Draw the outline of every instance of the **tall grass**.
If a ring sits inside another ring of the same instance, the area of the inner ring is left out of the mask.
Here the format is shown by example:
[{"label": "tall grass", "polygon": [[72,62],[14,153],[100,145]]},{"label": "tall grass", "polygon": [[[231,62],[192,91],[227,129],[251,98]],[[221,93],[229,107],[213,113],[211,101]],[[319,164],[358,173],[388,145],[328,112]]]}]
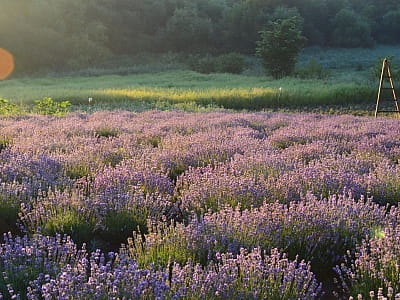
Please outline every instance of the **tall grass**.
[{"label": "tall grass", "polygon": [[[73,76],[11,79],[0,82],[0,97],[19,105],[32,105],[35,100],[50,97],[56,100],[69,100],[76,109],[93,110],[120,108],[139,111],[153,108],[168,109],[176,107],[190,110],[207,107],[220,107],[228,109],[245,109],[249,110],[272,109],[300,109],[306,107],[367,105],[373,105],[377,88],[371,77],[371,70],[379,57],[390,55],[395,57],[400,51],[395,47],[380,47],[370,50],[341,50],[307,49],[300,57],[299,68],[304,67],[311,58],[329,72],[330,77],[322,79],[310,79],[288,78],[273,80],[260,73],[260,66],[258,60],[248,59],[248,68],[242,75],[224,74],[201,74],[181,68],[158,68],[158,72],[151,72],[144,66],[125,66],[126,74],[117,71],[122,68],[116,66],[108,70],[115,75],[110,75],[104,70],[81,71]],[[88,104],[88,97],[94,99]],[[82,76],[83,73],[92,76]]]},{"label": "tall grass", "polygon": [[37,99],[45,97],[51,97],[56,100],[68,100],[76,106],[89,106],[88,97],[93,99],[90,105],[94,108],[105,104],[117,106],[121,104],[136,107],[146,107],[153,108],[162,103],[174,104],[183,103],[193,103],[201,107],[214,106],[230,109],[243,109],[256,110],[268,108],[297,108],[308,105],[312,106],[353,104],[370,101],[374,98],[375,88],[368,85],[360,85],[350,82],[335,82],[327,80],[304,80],[289,78],[273,81],[265,77],[222,74],[203,75],[190,71],[169,71],[155,74],[137,74],[124,76],[110,75],[95,77],[40,78],[34,79],[18,79],[0,82],[0,95],[13,103],[21,105],[30,105]]}]

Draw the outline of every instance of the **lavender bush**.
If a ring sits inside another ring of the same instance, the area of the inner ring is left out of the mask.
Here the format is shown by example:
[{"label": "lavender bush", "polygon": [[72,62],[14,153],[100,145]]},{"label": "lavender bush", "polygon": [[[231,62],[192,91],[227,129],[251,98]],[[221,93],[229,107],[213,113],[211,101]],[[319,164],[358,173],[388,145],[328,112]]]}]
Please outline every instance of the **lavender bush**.
[{"label": "lavender bush", "polygon": [[263,253],[258,247],[248,253],[245,249],[241,249],[238,255],[234,257],[231,253],[225,254],[216,253],[216,263],[209,266],[204,269],[198,264],[196,265],[189,263],[181,267],[175,264],[172,269],[171,289],[183,299],[269,299],[273,300],[284,299],[317,299],[323,295],[321,286],[316,280],[314,275],[310,270],[310,265],[302,261],[291,261],[287,259],[285,255],[280,254],[277,249],[273,249],[270,255]]},{"label": "lavender bush", "polygon": [[48,278],[47,282],[43,284],[40,290],[33,291],[28,295],[28,299],[59,299],[61,298],[84,299],[166,299],[170,293],[170,288],[168,285],[168,273],[164,270],[157,270],[153,268],[141,269],[134,260],[130,259],[125,256],[112,253],[108,253],[107,257],[99,251],[95,251],[88,257],[82,257],[78,262],[76,267],[69,265],[65,266],[56,276]]},{"label": "lavender bush", "polygon": [[[0,165],[0,230],[16,232],[20,230],[29,236],[40,233],[55,236],[60,233],[70,234],[78,245],[87,243],[87,248],[94,251],[97,247],[115,252],[133,231],[133,238],[126,247],[130,257],[124,257],[139,270],[154,274],[154,282],[165,282],[169,293],[178,293],[164,278],[163,272],[170,276],[172,266],[194,270],[199,262],[203,271],[218,264],[217,253],[230,253],[235,260],[243,247],[250,253],[259,246],[265,252],[277,248],[293,261],[297,257],[310,261],[313,269],[323,272],[322,262],[328,265],[337,264],[346,250],[354,251],[355,245],[381,228],[399,225],[399,214],[388,210],[386,205],[397,205],[400,198],[399,166],[400,150],[398,119],[374,119],[349,116],[325,116],[314,114],[254,113],[211,112],[202,114],[152,111],[139,114],[119,111],[88,114],[74,113],[61,117],[34,115],[0,118]],[[17,285],[13,293],[34,295],[42,289],[31,287],[31,291]],[[51,279],[39,277],[48,284],[55,284],[62,272],[49,274]],[[389,287],[383,284],[371,288],[377,296],[379,286],[386,295]],[[9,297],[9,291],[4,280],[2,289],[3,297]],[[74,266],[61,266],[67,275],[73,272]],[[113,269],[119,255],[114,255],[109,268]],[[107,288],[102,295],[113,292]],[[242,295],[254,295],[247,290]]]},{"label": "lavender bush", "polygon": [[129,299],[228,299],[316,299],[322,295],[322,288],[310,270],[310,266],[302,261],[291,261],[274,249],[269,256],[258,248],[249,253],[242,249],[237,257],[229,253],[225,254],[217,254],[216,263],[204,268],[197,264],[190,262],[182,266],[176,263],[171,263],[170,268],[162,269],[152,267],[140,268],[135,260],[128,257],[125,252],[103,254],[99,251],[93,252],[89,258],[81,256],[74,266],[68,264],[55,276],[46,275],[40,289],[28,287],[28,299],[58,299],[62,298],[83,299],[108,299],[112,298]]},{"label": "lavender bush", "polygon": [[[38,189],[44,190],[69,187],[82,178],[90,178],[96,181],[109,174],[117,178],[124,171],[126,176],[146,176],[141,179],[130,178],[128,184],[141,184],[143,188],[171,193],[171,189],[175,189],[174,196],[184,209],[212,208],[218,210],[219,205],[229,204],[233,206],[246,201],[248,207],[261,205],[263,200],[289,202],[310,190],[317,194],[327,196],[331,193],[341,193],[345,188],[357,196],[369,194],[382,203],[395,203],[399,193],[395,179],[398,172],[397,159],[400,155],[400,145],[395,140],[399,132],[395,120],[377,120],[373,122],[366,118],[335,116],[268,114],[234,114],[219,112],[201,114],[149,112],[141,114],[118,112],[105,114],[101,112],[90,115],[74,114],[61,118],[38,116],[0,120],[3,134],[13,140],[0,154],[1,182],[16,182],[23,185],[34,198]],[[109,183],[119,185],[118,190],[128,178],[118,182],[119,178]]]},{"label": "lavender bush", "polygon": [[[257,247],[268,250],[277,247],[294,259],[297,255],[301,258],[312,262],[314,268],[320,271],[334,265],[341,260],[347,249],[352,249],[367,235],[386,223],[388,219],[385,208],[375,204],[370,200],[355,200],[349,195],[332,196],[321,200],[310,194],[300,201],[285,205],[278,203],[267,203],[258,208],[248,210],[234,209],[229,206],[215,213],[207,213],[199,218],[194,215],[187,225],[180,224],[174,225],[157,224],[150,227],[150,232],[142,238],[139,234],[135,235],[128,245],[133,257],[145,265],[151,262],[156,262],[165,265],[170,258],[184,264],[189,259],[206,265],[217,252],[229,252],[237,254],[242,247],[250,250]],[[392,215],[393,222],[397,222]]]},{"label": "lavender bush", "polygon": [[26,293],[32,288],[39,289],[41,285],[47,277],[58,274],[62,267],[68,264],[73,266],[76,260],[82,255],[84,255],[85,251],[77,251],[76,245],[71,241],[69,237],[63,237],[59,235],[53,238],[40,235],[35,235],[31,238],[26,236],[22,237],[13,237],[9,234],[4,234],[3,238],[4,240],[0,248],[0,293],[13,299],[18,296],[25,297]]},{"label": "lavender bush", "polygon": [[71,190],[48,192],[27,204],[21,203],[20,221],[27,233],[39,233],[50,235],[61,233],[71,236],[78,244],[87,243],[90,249],[94,249],[99,246],[117,248],[135,231],[147,232],[146,223],[148,219],[160,220],[169,213],[173,212],[172,205],[170,198],[157,194],[147,194],[140,190],[133,189],[125,193],[121,190],[103,190],[99,192],[94,189],[87,195],[85,190],[75,188]]},{"label": "lavender bush", "polygon": [[341,287],[345,293],[358,297],[362,296],[364,299],[377,297],[379,299],[385,297],[388,299],[396,299],[400,298],[400,226],[387,227],[376,232],[374,236],[364,241],[356,250],[354,255],[349,251],[346,262],[335,268],[340,280]]}]

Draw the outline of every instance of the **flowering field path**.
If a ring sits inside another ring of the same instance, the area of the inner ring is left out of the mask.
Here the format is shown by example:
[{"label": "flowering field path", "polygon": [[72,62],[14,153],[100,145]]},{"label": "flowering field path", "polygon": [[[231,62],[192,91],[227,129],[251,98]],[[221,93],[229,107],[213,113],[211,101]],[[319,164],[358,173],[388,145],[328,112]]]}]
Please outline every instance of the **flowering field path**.
[{"label": "flowering field path", "polygon": [[349,298],[370,299],[400,299],[400,210],[396,207],[400,197],[400,122],[395,119],[309,114],[211,112],[197,113],[149,111],[141,114],[116,111],[88,114],[74,113],[60,118],[35,115],[0,119],[0,230],[4,234],[0,247],[0,299],[308,299]]}]

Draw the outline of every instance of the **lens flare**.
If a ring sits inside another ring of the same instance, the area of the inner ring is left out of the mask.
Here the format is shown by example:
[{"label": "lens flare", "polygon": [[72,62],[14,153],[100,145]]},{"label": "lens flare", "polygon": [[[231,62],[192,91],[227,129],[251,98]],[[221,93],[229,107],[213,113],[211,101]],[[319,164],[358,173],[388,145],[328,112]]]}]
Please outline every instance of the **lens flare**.
[{"label": "lens flare", "polygon": [[14,59],[12,54],[8,51],[2,48],[0,48],[0,80],[3,80],[7,78],[13,71],[15,66],[14,63]]}]

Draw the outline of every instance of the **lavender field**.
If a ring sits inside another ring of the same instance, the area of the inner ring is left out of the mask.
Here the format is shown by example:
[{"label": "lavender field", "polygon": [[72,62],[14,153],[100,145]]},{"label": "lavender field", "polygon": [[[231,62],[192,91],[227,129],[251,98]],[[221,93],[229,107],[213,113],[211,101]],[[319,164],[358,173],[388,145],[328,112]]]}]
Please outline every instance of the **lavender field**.
[{"label": "lavender field", "polygon": [[4,234],[0,248],[0,299],[299,299],[400,299],[400,210],[397,206],[400,196],[400,124],[397,119],[307,114],[211,112],[205,113],[166,112],[153,111],[137,114],[129,112],[115,111],[89,114],[75,113],[62,117],[32,115],[0,119],[0,230]]}]

